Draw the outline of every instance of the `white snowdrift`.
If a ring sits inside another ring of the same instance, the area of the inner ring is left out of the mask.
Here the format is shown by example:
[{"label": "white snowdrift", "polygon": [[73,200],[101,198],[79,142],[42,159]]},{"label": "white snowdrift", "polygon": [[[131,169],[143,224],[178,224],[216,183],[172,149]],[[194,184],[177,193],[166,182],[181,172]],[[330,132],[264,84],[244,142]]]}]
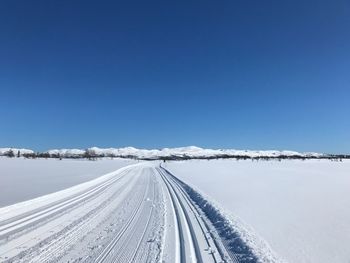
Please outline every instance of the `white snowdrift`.
[{"label": "white snowdrift", "polygon": [[106,158],[102,160],[96,161],[69,159],[57,160],[59,159],[37,159],[15,158],[0,157],[0,207],[16,203],[61,190],[93,179],[106,173],[114,171],[124,166],[137,162],[133,160],[117,158],[112,159]]},{"label": "white snowdrift", "polygon": [[44,207],[79,193],[90,188],[106,181],[112,177],[131,167],[136,166],[141,164],[135,164],[123,167],[115,171],[101,176],[97,178],[90,181],[79,184],[63,190],[42,196],[29,200],[18,203],[4,207],[0,208],[0,221],[5,221],[6,219],[14,217],[18,215],[26,213],[27,211],[31,211],[39,208]]},{"label": "white snowdrift", "polygon": [[[224,221],[225,228],[237,234],[242,241],[249,247],[254,255],[257,259],[259,263],[286,263],[286,261],[281,258],[274,252],[266,241],[260,237],[252,227],[242,221],[239,217],[234,215],[231,212],[224,208],[212,197],[204,193],[199,189],[195,186],[183,182],[190,190],[195,192],[195,195],[198,195],[201,202],[206,210],[209,205],[211,212],[215,209],[215,221],[220,220]],[[201,210],[204,208],[200,206]]]},{"label": "white snowdrift", "polygon": [[[350,258],[349,244],[350,240],[350,161],[336,162],[328,160],[310,160],[258,161],[214,160],[210,161],[190,160],[192,161],[168,162],[163,165],[176,175],[179,179],[196,187],[216,200],[232,215],[232,223],[236,224],[237,218],[252,227],[244,227],[248,232],[247,238],[254,240],[259,236],[266,241],[276,253],[288,262],[308,263],[312,262],[325,263],[332,262],[337,263],[348,262]],[[237,223],[238,228],[243,224]]]}]

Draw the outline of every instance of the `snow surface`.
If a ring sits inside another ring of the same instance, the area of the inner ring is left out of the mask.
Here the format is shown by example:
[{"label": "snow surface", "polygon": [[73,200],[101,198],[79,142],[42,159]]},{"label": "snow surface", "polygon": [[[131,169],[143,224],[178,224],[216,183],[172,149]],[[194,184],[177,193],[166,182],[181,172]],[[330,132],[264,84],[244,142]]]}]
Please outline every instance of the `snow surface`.
[{"label": "snow surface", "polygon": [[0,184],[1,188],[0,195],[0,207],[16,203],[64,189],[71,186],[93,179],[101,175],[115,170],[119,168],[137,162],[132,160],[122,159],[115,159],[111,160],[106,158],[98,161],[78,160],[65,159],[61,160],[55,159],[36,159],[14,158],[0,157]]},{"label": "snow surface", "polygon": [[231,213],[232,217],[247,224],[256,234],[265,239],[275,252],[288,262],[316,262],[320,263],[333,262],[350,262],[350,170],[350,161],[334,162],[327,160],[310,160],[302,161],[298,160],[270,161],[258,161],[213,160],[209,161],[192,160],[177,162],[167,162],[164,166],[172,172],[180,179],[199,189],[215,200]]},{"label": "snow surface", "polygon": [[223,262],[224,257],[230,263],[238,263],[237,259],[242,255],[242,250],[238,254],[234,253],[232,258],[219,239],[213,240],[215,229],[212,224],[206,224],[204,215],[191,203],[180,184],[156,162],[141,162],[133,165],[127,166],[84,183],[53,193],[8,206],[0,208],[0,262],[159,262]]}]

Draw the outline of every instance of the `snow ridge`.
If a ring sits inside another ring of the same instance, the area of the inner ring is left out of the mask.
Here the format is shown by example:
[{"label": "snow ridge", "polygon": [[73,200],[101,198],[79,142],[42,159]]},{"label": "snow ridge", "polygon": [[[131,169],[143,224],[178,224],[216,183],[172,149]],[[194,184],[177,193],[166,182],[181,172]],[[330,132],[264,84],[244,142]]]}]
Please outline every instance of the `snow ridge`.
[{"label": "snow ridge", "polygon": [[274,251],[270,247],[268,243],[259,236],[256,233],[253,229],[236,216],[227,211],[212,198],[203,193],[198,189],[183,182],[166,170],[170,175],[182,185],[189,196],[202,210],[217,229],[220,235],[224,240],[228,240],[226,245],[230,251],[237,255],[239,262],[248,262],[271,263],[286,263],[286,261],[276,255]]}]

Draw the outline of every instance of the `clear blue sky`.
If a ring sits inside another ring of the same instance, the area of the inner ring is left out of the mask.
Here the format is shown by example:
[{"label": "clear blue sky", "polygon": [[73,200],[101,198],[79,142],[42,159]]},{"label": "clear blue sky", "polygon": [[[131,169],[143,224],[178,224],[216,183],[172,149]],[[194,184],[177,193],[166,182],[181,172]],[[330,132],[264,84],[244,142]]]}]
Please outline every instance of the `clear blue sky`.
[{"label": "clear blue sky", "polygon": [[350,153],[350,4],[349,0],[269,1],[254,0],[192,1],[14,1],[7,0],[0,3],[0,146],[27,147],[42,150],[52,148],[75,147],[84,148],[89,146],[112,147],[129,146],[155,148],[191,145],[216,148],[263,149],[285,149],[339,153]]}]

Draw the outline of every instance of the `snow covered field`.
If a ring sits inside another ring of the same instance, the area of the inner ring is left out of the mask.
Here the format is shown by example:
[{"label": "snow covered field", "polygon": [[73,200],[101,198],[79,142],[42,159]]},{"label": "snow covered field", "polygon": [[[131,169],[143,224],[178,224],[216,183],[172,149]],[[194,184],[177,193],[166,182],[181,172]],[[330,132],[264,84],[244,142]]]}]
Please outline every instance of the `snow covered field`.
[{"label": "snow covered field", "polygon": [[272,248],[277,254],[288,262],[304,263],[309,262],[325,263],[332,262],[337,263],[350,262],[350,161],[332,162],[328,160],[287,161],[253,161],[217,160],[207,161],[191,160],[193,161],[172,162],[166,163],[165,167],[175,174],[178,178],[200,190],[214,199],[232,214],[234,219],[236,215],[245,223],[252,227],[257,234],[267,241]]},{"label": "snow covered field", "polygon": [[[201,209],[194,204],[184,190],[185,185],[181,183],[167,171],[155,162],[149,162],[130,165],[87,182],[53,193],[5,207],[0,208],[0,262],[157,262],[192,263],[196,262],[211,263],[219,262],[236,263],[244,262],[255,263],[255,258],[249,251],[243,243],[230,239],[222,240],[218,235],[215,226],[210,222]],[[227,243],[234,243],[236,251],[231,250]]]},{"label": "snow covered field", "polygon": [[1,187],[0,196],[0,207],[12,204],[64,189],[71,186],[90,180],[109,172],[117,170],[118,168],[137,162],[125,159],[104,159],[96,161],[65,159],[61,160],[55,159],[34,159],[14,158],[0,157],[0,183]]},{"label": "snow covered field", "polygon": [[[61,260],[74,259],[84,254],[84,260],[111,261],[121,255],[117,251],[126,251],[125,259],[139,257],[138,263],[162,257],[169,262],[202,258],[204,262],[212,262],[216,256],[220,260],[228,255],[233,255],[229,262],[242,262],[234,258],[241,254],[232,254],[226,247],[233,239],[218,245],[213,243],[207,234],[214,233],[212,224],[192,203],[183,190],[187,188],[158,166],[159,162],[140,162],[123,159],[102,159],[97,161],[77,160],[38,159],[34,160],[1,157],[0,162],[0,224],[0,250],[4,252],[0,257],[0,261],[12,258],[24,261],[56,257]],[[230,160],[193,161],[169,162],[161,164],[180,179],[189,184],[214,200],[231,214],[233,226],[247,231],[242,240],[256,252],[253,246],[262,252],[254,254],[259,258],[266,258],[261,262],[280,262],[279,258],[291,263],[321,262],[350,262],[350,170],[350,161],[334,162],[327,160],[242,161]],[[141,163],[126,170],[113,171],[133,163]],[[209,253],[213,248],[217,251],[219,246],[222,252],[214,255]],[[141,251],[148,251],[147,257],[141,257]],[[150,206],[157,208],[155,214]],[[132,241],[124,244],[124,239]],[[38,196],[42,197],[24,202]],[[135,243],[140,249],[135,250]]]}]

